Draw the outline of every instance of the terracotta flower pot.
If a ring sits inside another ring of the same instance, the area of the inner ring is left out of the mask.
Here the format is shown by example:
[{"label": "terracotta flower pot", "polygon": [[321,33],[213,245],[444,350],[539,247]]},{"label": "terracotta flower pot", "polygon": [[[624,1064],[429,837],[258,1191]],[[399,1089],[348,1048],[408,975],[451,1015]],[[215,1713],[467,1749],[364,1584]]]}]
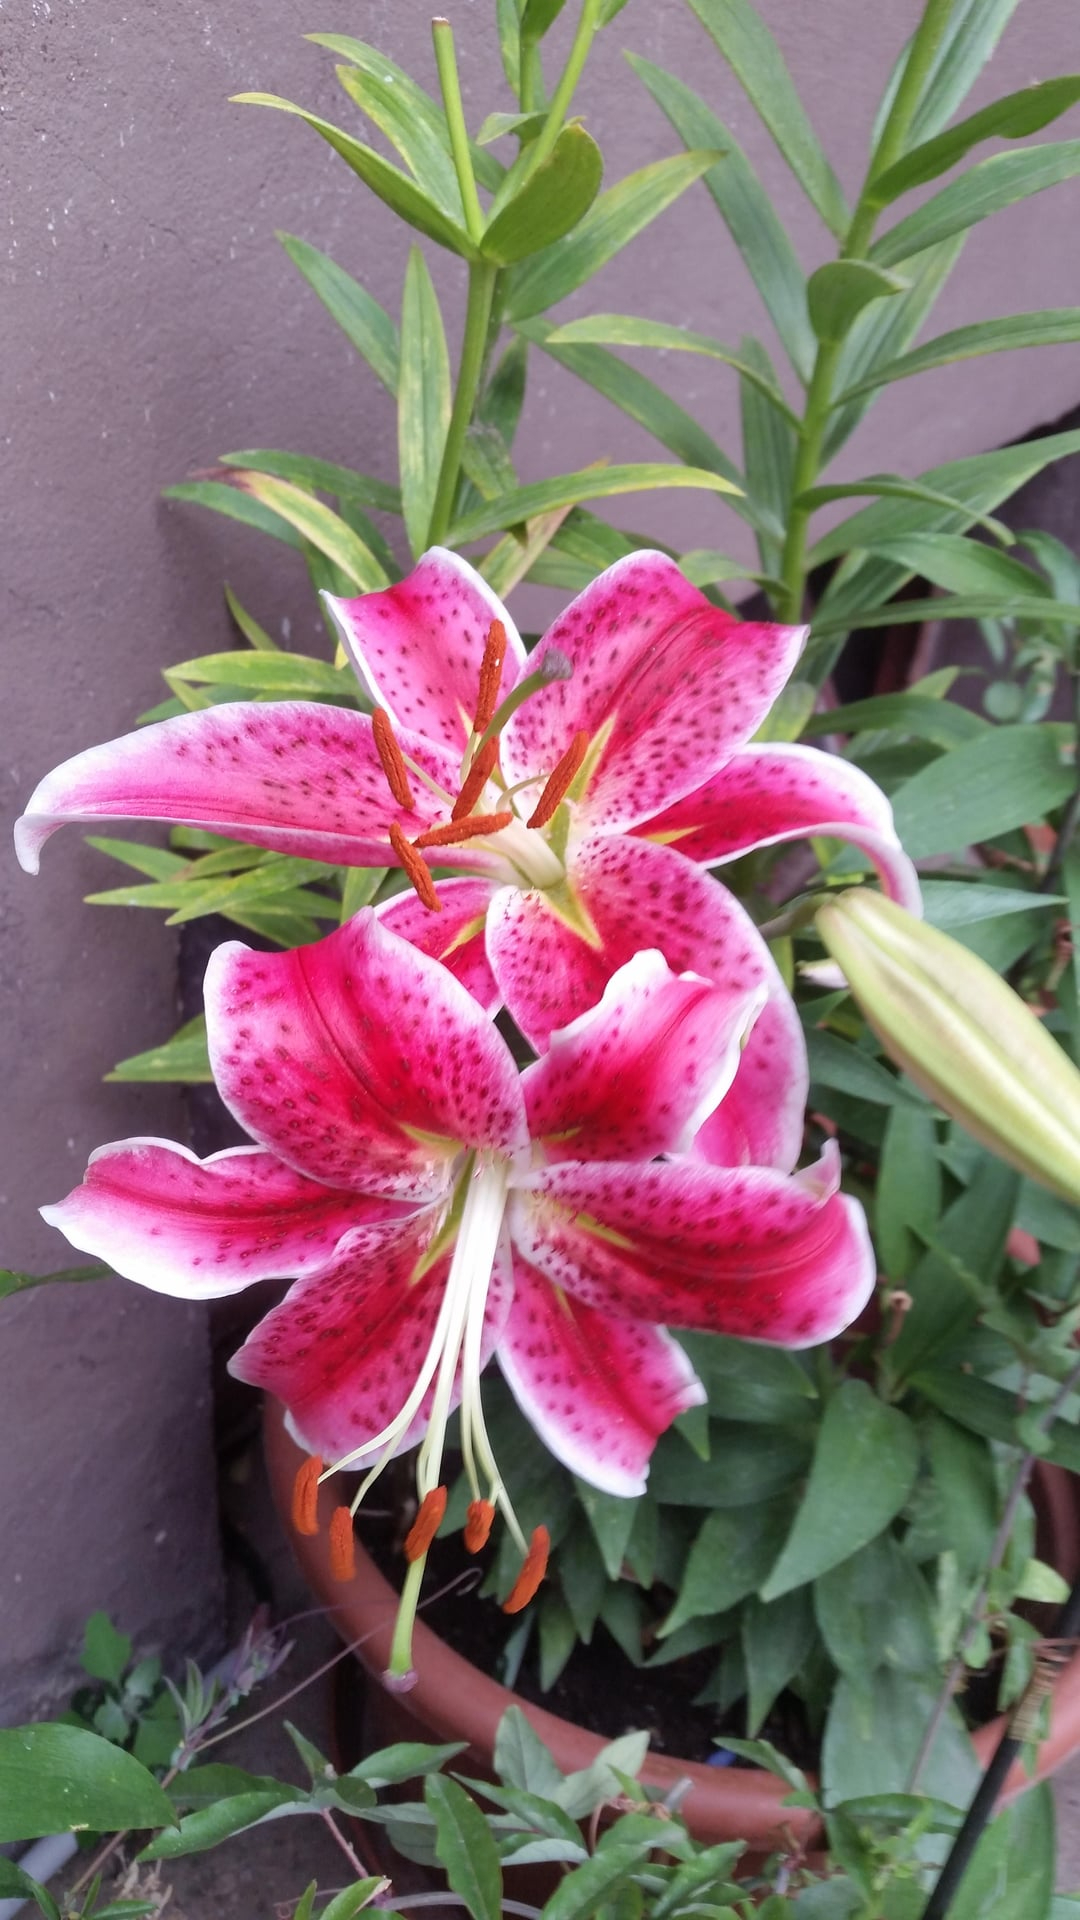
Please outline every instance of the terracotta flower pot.
[{"label": "terracotta flower pot", "polygon": [[[409,1738],[467,1741],[477,1773],[491,1776],[495,1729],[508,1706],[518,1706],[565,1772],[589,1766],[605,1740],[520,1697],[466,1660],[426,1626],[421,1614],[413,1634],[417,1685],[404,1697],[373,1689],[379,1741]],[[296,1535],[289,1521],[293,1481],[304,1456],[286,1432],[281,1407],[269,1402],[265,1422],[266,1458],[275,1501],[302,1569],[343,1640],[354,1644],[367,1671],[377,1679],[387,1665],[398,1594],[359,1545],[354,1579],[345,1585],[334,1580],[329,1564],[328,1523],[337,1498],[329,1482],[320,1491],[320,1532],[312,1537]],[[788,1789],[781,1781],[758,1769],[721,1769],[650,1752],[640,1775],[644,1785],[665,1792],[684,1779],[691,1785],[679,1809],[697,1839],[708,1844],[742,1839],[753,1854],[765,1854],[786,1841],[813,1848],[820,1835],[819,1822],[806,1810],[781,1806]],[[1080,1483],[1068,1473],[1039,1464],[1034,1489],[1040,1520],[1040,1552],[1071,1580],[1080,1564]],[[1080,1748],[1080,1655],[1074,1655],[1056,1682],[1050,1736],[1040,1748],[1034,1777],[1015,1764],[1006,1780],[1006,1800],[1059,1767]],[[980,1766],[986,1765],[1005,1727],[1000,1716],[975,1732],[974,1743]]]}]

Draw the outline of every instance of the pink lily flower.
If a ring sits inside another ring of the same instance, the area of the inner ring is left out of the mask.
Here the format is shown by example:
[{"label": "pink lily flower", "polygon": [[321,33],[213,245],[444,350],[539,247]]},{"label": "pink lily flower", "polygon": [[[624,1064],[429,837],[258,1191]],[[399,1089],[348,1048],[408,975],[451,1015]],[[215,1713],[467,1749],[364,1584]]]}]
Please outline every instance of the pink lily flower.
[{"label": "pink lily flower", "polygon": [[[43,1215],[73,1243],[143,1285],[195,1300],[235,1291],[265,1277],[296,1277],[288,1293],[248,1337],[231,1370],[285,1400],[294,1434],[318,1458],[366,1470],[354,1507],[388,1458],[422,1438],[416,1469],[421,1519],[413,1566],[420,1568],[438,1517],[446,1417],[460,1401],[462,1456],[473,1486],[478,1544],[499,1507],[536,1577],[543,1542],[526,1544],[504,1490],[484,1424],[478,1379],[493,1351],[524,1412],[554,1455],[597,1487],[628,1496],[641,1492],[655,1439],[704,1393],[667,1324],[799,1347],[829,1338],[855,1318],[874,1284],[874,1263],[861,1208],[840,1194],[837,1153],[792,1177],[767,1167],[717,1167],[686,1152],[732,1082],[745,1034],[761,1011],[765,989],[731,990],[691,974],[676,975],[657,952],[641,953],[614,974],[598,1005],[553,1035],[549,1051],[522,1074],[486,1012],[448,970],[396,935],[368,909],[321,943],[271,956],[232,942],[213,955],[205,987],[211,1056],[219,1092],[255,1143],[201,1161],[168,1141],[126,1140],[98,1150],[80,1187]],[[410,1569],[391,1671],[403,1685],[420,1576]]]},{"label": "pink lily flower", "polygon": [[[16,830],[20,860],[35,871],[41,844],[64,820],[116,817],[183,821],[292,854],[351,865],[403,865],[419,892],[389,902],[385,922],[451,967],[491,1007],[503,1000],[532,1044],[542,1051],[553,1030],[597,1002],[610,975],[640,948],[659,947],[676,972],[691,969],[734,987],[769,975],[769,959],[753,928],[705,869],[756,847],[808,834],[841,836],[868,852],[890,896],[918,912],[919,883],[897,840],[885,796],[857,768],[813,748],[747,746],[795,664],[806,630],[738,620],[714,607],[665,555],[634,553],[600,575],[558,618],[530,660],[509,615],[477,572],[456,554],[433,548],[404,581],[384,591],[329,602],[352,660],[379,710],[375,717],[312,703],[224,705],[169,720],[74,757],[41,782]],[[774,1009],[750,1045],[785,1050],[799,1042],[773,990]],[[433,882],[427,860],[465,876]]]}]

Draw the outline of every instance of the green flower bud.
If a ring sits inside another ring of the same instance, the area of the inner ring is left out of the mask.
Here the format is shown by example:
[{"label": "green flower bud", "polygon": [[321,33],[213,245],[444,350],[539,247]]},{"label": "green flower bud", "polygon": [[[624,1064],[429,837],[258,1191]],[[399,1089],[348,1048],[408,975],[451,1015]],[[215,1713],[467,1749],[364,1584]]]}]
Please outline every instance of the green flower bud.
[{"label": "green flower bud", "polygon": [[887,1052],[919,1088],[981,1143],[1014,1167],[1074,1203],[1080,1203],[1080,1072],[1024,1001],[981,958],[871,889],[847,890],[817,912],[816,923],[822,941],[845,975],[857,1004]]}]

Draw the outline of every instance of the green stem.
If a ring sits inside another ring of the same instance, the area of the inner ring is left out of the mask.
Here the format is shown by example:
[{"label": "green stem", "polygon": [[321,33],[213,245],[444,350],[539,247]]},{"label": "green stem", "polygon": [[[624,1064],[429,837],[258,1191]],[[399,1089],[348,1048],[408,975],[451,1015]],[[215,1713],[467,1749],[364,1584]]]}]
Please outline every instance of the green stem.
[{"label": "green stem", "polygon": [[402,1587],[398,1611],[396,1618],[387,1673],[399,1680],[412,1671],[412,1636],[427,1558],[425,1553],[418,1559],[409,1563]]},{"label": "green stem", "polygon": [[467,128],[465,120],[454,46],[453,30],[448,20],[438,16],[432,23],[433,42],[440,84],[450,137],[452,154],[461,194],[467,233],[474,244],[479,245],[484,231],[484,219],[472,166]]},{"label": "green stem", "polygon": [[[820,468],[823,440],[833,400],[833,381],[843,345],[840,339],[820,342],[808,390],[792,482],[792,501],[780,569],[784,587],[779,617],[793,623],[801,618],[805,586],[807,532],[811,509],[796,503],[816,482]],[[865,258],[880,208],[872,193],[873,181],[899,158],[930,67],[953,9],[954,0],[927,0],[899,85],[875,150],[839,256],[848,260]]]},{"label": "green stem", "polygon": [[523,112],[531,113],[543,111],[545,94],[539,41],[522,38],[520,44],[520,104]]},{"label": "green stem", "polygon": [[534,172],[547,159],[562,129],[593,40],[599,26],[599,0],[583,0],[582,10],[567,60],[552,97],[545,121],[536,140],[528,148],[530,173]]},{"label": "green stem", "polygon": [[482,261],[470,263],[465,327],[454,400],[428,531],[427,545],[444,542],[451,521],[461,468],[461,460],[467,431],[474,413],[488,340],[488,326],[497,272],[494,265]]}]

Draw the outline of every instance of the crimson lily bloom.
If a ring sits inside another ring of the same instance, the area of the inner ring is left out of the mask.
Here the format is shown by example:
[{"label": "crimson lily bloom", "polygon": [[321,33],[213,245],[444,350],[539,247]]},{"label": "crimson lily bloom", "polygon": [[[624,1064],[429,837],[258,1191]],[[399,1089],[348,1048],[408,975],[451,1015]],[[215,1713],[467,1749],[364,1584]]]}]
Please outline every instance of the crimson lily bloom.
[{"label": "crimson lily bloom", "polygon": [[[404,581],[384,591],[329,602],[351,658],[383,717],[306,703],[228,704],[171,719],[75,757],[41,782],[16,830],[19,857],[33,871],[41,844],[64,820],[109,817],[183,821],[295,855],[350,865],[404,865],[421,892],[389,902],[385,922],[451,967],[490,1008],[503,1000],[532,1045],[543,1051],[553,1030],[596,1003],[613,972],[640,949],[658,947],[673,968],[748,987],[770,972],[768,956],[749,923],[704,869],[760,846],[810,834],[843,837],[868,852],[890,896],[918,912],[918,881],[896,838],[888,802],[872,782],[849,763],[809,747],[747,745],[795,665],[805,629],[741,621],[717,609],[659,552],[635,552],[600,575],[558,618],[530,660],[504,607],[467,561],[433,548]],[[772,1007],[750,1044],[756,1053],[791,1050],[799,1041],[770,974]],[[425,859],[464,876],[432,882]]]},{"label": "crimson lily bloom", "polygon": [[[525,1552],[484,1427],[478,1378],[493,1350],[520,1405],[554,1455],[596,1486],[622,1496],[641,1492],[656,1437],[704,1393],[667,1323],[797,1347],[828,1339],[857,1316],[874,1283],[873,1258],[860,1206],[840,1193],[837,1153],[793,1177],[765,1167],[718,1167],[685,1152],[732,1081],[744,1036],[761,1010],[765,990],[734,991],[687,973],[677,977],[658,953],[641,953],[615,973],[598,1005],[553,1036],[549,1051],[522,1074],[486,1012],[448,970],[390,931],[369,909],[323,941],[291,953],[264,955],[232,942],[213,955],[205,986],[211,1057],[220,1094],[256,1143],[199,1161],[182,1147],[158,1140],[123,1140],[94,1154],[82,1185],[43,1215],[76,1245],[143,1285],[195,1300],[233,1292],[263,1278],[298,1276],[289,1292],[248,1337],[231,1370],[285,1400],[293,1433],[317,1456],[367,1469],[359,1496],[387,1459],[423,1436],[416,1470],[422,1511],[439,1494],[447,1413],[460,1400],[462,1456],[480,1506],[500,1509]],[[407,1592],[391,1672],[405,1676],[419,1577]]]}]

